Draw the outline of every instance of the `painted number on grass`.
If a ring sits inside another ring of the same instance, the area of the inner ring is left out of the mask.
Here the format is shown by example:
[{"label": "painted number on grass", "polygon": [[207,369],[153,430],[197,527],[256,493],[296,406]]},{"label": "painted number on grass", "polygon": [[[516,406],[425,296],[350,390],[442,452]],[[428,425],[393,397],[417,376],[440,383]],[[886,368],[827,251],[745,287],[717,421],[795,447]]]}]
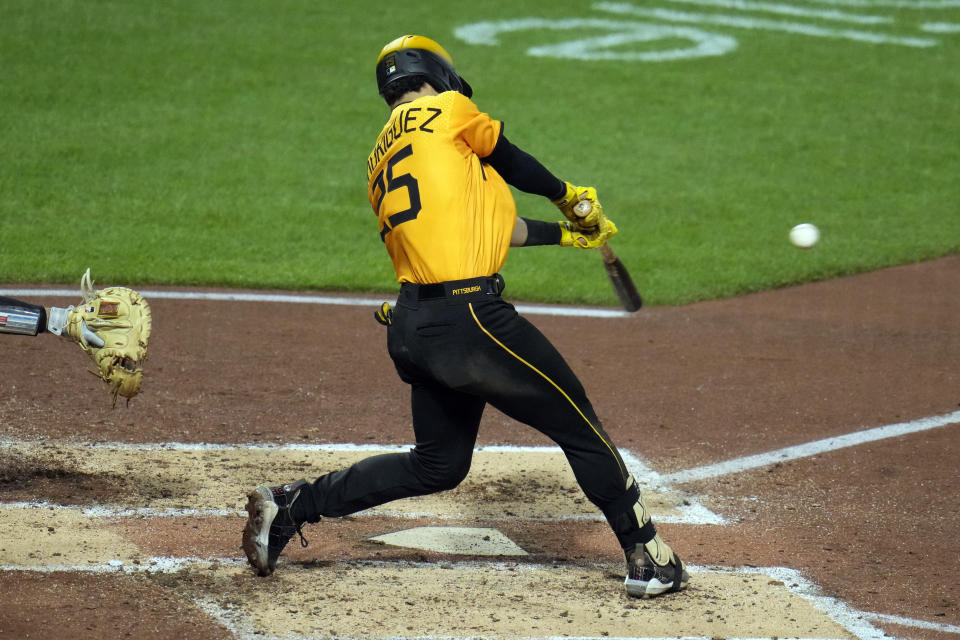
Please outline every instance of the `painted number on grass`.
[{"label": "painted number on grass", "polygon": [[[607,34],[589,36],[546,45],[530,47],[527,51],[530,56],[578,59],[583,60],[616,60],[653,62],[722,55],[736,48],[737,42],[734,38],[689,27],[617,20],[584,18],[564,19],[525,18],[503,21],[474,23],[457,28],[454,35],[469,43],[495,45],[501,33],[540,30],[585,32],[609,31]],[[662,49],[631,49],[630,45],[657,43],[684,44]]]},{"label": "painted number on grass", "polygon": [[[810,37],[846,40],[854,42],[922,48],[936,46],[940,41],[930,35],[960,33],[960,23],[954,21],[922,23],[918,26],[898,24],[896,11],[891,15],[881,15],[887,9],[933,9],[940,10],[960,8],[960,0],[819,0],[819,4],[834,6],[794,5],[758,0],[661,0],[664,6],[606,1],[594,3],[591,9],[618,16],[614,18],[543,18],[535,17],[471,23],[457,28],[454,35],[468,43],[482,45],[497,45],[502,34],[535,31],[566,32],[562,41],[528,47],[527,55],[582,60],[618,60],[632,62],[660,62],[723,55],[737,48],[738,40],[731,35],[704,30],[719,28],[724,31],[763,31]],[[854,12],[858,10],[879,10],[881,14]],[[638,18],[655,22],[639,22]]]}]

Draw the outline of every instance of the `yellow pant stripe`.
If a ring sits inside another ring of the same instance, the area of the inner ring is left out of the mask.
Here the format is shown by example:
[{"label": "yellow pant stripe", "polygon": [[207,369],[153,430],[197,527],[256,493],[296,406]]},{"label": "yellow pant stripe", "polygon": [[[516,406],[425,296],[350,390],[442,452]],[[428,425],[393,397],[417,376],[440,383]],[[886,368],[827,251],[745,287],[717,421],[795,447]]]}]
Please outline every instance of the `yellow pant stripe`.
[{"label": "yellow pant stripe", "polygon": [[618,465],[624,478],[628,478],[629,475],[623,466],[618,456],[609,442],[604,438],[576,404],[563,389],[545,374],[511,350],[494,336],[485,328],[477,317],[472,304],[473,303],[469,303],[472,317],[478,326],[487,336],[508,353],[540,376],[561,393],[588,425],[590,428],[607,448]]}]

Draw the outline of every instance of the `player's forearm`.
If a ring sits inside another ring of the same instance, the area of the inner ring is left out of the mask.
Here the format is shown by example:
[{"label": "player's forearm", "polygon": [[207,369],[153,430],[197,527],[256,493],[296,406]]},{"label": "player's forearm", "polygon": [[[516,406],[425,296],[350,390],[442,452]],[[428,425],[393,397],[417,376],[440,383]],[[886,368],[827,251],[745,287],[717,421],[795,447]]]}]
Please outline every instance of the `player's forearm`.
[{"label": "player's forearm", "polygon": [[511,246],[528,246],[559,245],[561,242],[562,230],[556,222],[548,222],[518,217],[511,238]]},{"label": "player's forearm", "polygon": [[492,153],[482,160],[495,169],[508,184],[522,191],[554,199],[562,197],[565,191],[565,184],[554,175],[532,156],[514,145],[502,133]]}]

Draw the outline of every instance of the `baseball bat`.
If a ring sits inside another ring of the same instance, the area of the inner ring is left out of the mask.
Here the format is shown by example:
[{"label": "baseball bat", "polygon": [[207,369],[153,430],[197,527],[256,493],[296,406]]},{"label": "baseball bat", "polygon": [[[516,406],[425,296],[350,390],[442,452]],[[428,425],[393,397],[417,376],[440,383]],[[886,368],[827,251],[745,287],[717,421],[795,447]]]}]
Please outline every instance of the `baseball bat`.
[{"label": "baseball bat", "polygon": [[[616,294],[625,310],[629,312],[637,312],[642,306],[642,298],[627,269],[609,244],[605,243],[600,249],[606,272]],[[593,206],[587,201],[581,201],[573,208],[576,214],[583,217],[589,214]]]}]

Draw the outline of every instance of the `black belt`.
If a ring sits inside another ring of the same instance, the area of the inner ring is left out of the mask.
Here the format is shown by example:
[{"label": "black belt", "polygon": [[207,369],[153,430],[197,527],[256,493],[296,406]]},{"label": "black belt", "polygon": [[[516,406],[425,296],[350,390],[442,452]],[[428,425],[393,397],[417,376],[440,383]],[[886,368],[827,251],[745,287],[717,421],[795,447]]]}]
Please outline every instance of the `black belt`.
[{"label": "black belt", "polygon": [[504,288],[504,281],[500,273],[491,276],[424,284],[404,283],[401,288],[410,290],[418,300],[426,300],[444,298],[452,301],[471,299],[484,296],[499,296]]}]

